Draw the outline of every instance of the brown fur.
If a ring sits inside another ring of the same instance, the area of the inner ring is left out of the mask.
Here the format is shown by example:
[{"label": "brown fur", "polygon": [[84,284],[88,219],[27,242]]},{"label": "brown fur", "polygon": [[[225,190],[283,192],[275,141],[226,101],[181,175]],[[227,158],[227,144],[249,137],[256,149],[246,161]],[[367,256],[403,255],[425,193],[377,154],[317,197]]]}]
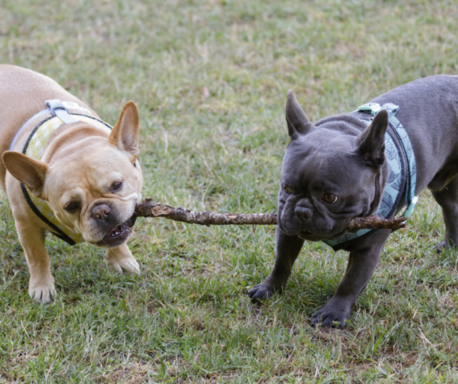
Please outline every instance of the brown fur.
[{"label": "brown fur", "polygon": [[[133,102],[128,102],[124,107],[119,120],[109,135],[82,121],[65,125],[54,133],[46,146],[41,161],[32,159],[20,153],[30,133],[43,117],[36,118],[29,122],[21,132],[12,151],[8,151],[17,132],[28,119],[45,108],[45,101],[52,99],[74,102],[88,109],[97,117],[95,112],[48,77],[29,70],[8,65],[0,65],[0,149],[3,161],[0,165],[0,183],[9,198],[20,242],[23,247],[30,273],[29,295],[39,302],[49,302],[55,293],[54,282],[50,269],[50,259],[44,245],[44,232],[50,229],[29,207],[21,191],[20,182],[24,183],[31,193],[47,201],[60,223],[72,230],[81,233],[86,241],[99,246],[111,228],[120,226],[132,216],[136,204],[140,199],[142,180],[141,170],[137,161],[139,120],[137,108]],[[139,274],[139,266],[125,243],[108,246],[106,254],[107,265],[122,273],[123,269]],[[100,207],[110,210],[110,223],[105,222],[95,213],[100,211]],[[77,213],[69,213],[64,207],[74,200],[80,205]],[[122,187],[119,191],[110,189],[117,181],[122,181]]]}]

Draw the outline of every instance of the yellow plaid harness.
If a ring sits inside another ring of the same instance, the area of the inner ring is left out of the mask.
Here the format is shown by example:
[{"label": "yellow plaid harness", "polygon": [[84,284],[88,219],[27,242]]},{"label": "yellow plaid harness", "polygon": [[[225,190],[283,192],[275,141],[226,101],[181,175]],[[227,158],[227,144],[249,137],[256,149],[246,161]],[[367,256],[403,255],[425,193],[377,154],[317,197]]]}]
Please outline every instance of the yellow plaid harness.
[{"label": "yellow plaid harness", "polygon": [[[19,134],[29,121],[41,115],[48,115],[33,129],[24,146],[22,153],[33,159],[38,160],[42,158],[45,147],[49,139],[55,131],[64,125],[79,121],[85,122],[96,128],[104,131],[110,134],[112,127],[106,123],[94,117],[89,110],[73,102],[62,102],[59,100],[48,100],[46,103],[47,108],[30,118],[21,128],[11,144],[10,150],[12,151]],[[50,227],[52,228],[52,233],[71,245],[85,241],[80,233],[74,232],[61,224],[57,219],[46,201],[31,195],[23,183],[20,184],[25,198],[28,204],[35,214]],[[69,109],[75,112],[70,113]]]}]

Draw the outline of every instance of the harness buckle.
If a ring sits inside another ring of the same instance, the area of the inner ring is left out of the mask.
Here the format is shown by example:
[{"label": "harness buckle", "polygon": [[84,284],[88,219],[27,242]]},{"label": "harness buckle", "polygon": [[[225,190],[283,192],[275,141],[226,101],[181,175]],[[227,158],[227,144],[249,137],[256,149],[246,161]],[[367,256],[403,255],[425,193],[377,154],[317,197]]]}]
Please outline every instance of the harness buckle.
[{"label": "harness buckle", "polygon": [[368,113],[370,113],[374,115],[379,111],[381,110],[381,108],[380,104],[376,103],[367,103],[363,105],[362,105],[357,108],[357,111]]},{"label": "harness buckle", "polygon": [[76,122],[77,120],[70,115],[67,109],[64,105],[61,100],[57,99],[52,99],[54,100],[49,100],[45,101],[45,105],[46,105],[50,113],[56,116],[66,124],[68,124]]}]

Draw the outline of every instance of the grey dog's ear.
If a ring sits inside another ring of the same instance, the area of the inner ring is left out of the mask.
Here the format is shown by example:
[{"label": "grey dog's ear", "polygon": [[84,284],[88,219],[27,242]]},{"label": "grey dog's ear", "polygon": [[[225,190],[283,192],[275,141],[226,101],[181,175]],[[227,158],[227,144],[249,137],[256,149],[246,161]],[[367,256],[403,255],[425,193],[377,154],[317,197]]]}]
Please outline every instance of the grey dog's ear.
[{"label": "grey dog's ear", "polygon": [[302,109],[298,103],[292,90],[289,90],[287,95],[286,112],[286,118],[288,129],[289,136],[293,139],[299,134],[302,135],[306,134],[312,131],[314,128],[313,124],[310,122]]},{"label": "grey dog's ear", "polygon": [[389,119],[388,112],[384,109],[377,113],[372,122],[356,139],[356,143],[358,147],[358,154],[373,167],[378,167],[383,164],[385,157],[385,135],[388,127]]}]

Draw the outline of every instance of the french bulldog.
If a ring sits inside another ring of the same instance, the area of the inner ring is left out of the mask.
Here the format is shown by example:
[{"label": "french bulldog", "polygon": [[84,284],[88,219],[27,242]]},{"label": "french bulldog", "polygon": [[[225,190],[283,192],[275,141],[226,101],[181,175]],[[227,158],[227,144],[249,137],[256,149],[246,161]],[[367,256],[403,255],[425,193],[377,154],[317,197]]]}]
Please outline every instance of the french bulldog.
[{"label": "french bulldog", "polygon": [[[381,209],[383,197],[387,191],[393,171],[385,148],[388,132],[397,144],[401,141],[389,123],[389,112],[381,107],[378,113],[369,114],[362,108],[350,113],[330,116],[312,124],[297,102],[293,93],[289,90],[286,105],[286,122],[291,140],[287,147],[282,166],[278,199],[278,224],[276,232],[276,251],[274,267],[269,276],[262,282],[249,291],[252,301],[258,303],[285,289],[293,265],[305,241],[331,241],[346,236],[346,225],[353,217],[366,217]],[[458,243],[458,125],[458,76],[438,75],[417,80],[398,87],[372,100],[370,105],[394,105],[398,108],[395,116],[404,128],[411,150],[410,156],[401,156],[401,166],[408,170],[410,157],[414,156],[416,172],[410,175],[416,183],[412,191],[416,196],[427,186],[441,207],[446,228],[445,240],[437,246],[437,251],[456,247]],[[335,293],[325,306],[312,315],[311,323],[342,327],[349,318],[353,305],[369,281],[378,263],[382,250],[391,230],[379,229],[335,245],[334,249],[343,249],[350,252],[347,270]],[[387,219],[395,216],[407,206],[408,180],[401,183],[398,200],[392,200]]]},{"label": "french bulldog", "polygon": [[[0,65],[0,148],[2,156],[0,167],[0,183],[10,202],[19,240],[23,248],[30,274],[28,291],[32,299],[41,303],[49,303],[56,292],[50,266],[50,258],[45,248],[45,231],[51,231],[69,242],[84,241],[106,249],[106,261],[109,267],[121,273],[125,270],[134,273],[140,273],[139,266],[125,242],[132,232],[134,208],[141,197],[143,178],[138,160],[139,116],[137,108],[132,101],[126,103],[116,124],[111,130],[90,107],[58,85],[55,81],[34,71],[9,65]],[[36,153],[36,158],[30,157],[28,153]]]}]

